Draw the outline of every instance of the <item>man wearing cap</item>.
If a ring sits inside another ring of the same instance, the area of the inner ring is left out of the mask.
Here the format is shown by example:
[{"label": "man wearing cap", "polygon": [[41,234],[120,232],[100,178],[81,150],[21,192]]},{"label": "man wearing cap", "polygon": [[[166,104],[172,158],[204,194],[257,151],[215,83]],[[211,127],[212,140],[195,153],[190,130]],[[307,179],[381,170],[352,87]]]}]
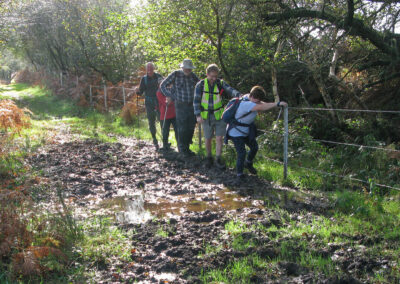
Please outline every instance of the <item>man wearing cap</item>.
[{"label": "man wearing cap", "polygon": [[138,88],[136,88],[136,92],[140,95],[145,94],[145,105],[148,122],[154,145],[157,151],[159,149],[158,142],[156,138],[156,125],[155,123],[157,115],[158,107],[158,103],[156,93],[158,89],[159,83],[162,79],[162,76],[158,73],[154,72],[155,67],[154,63],[150,62],[146,64],[146,75],[141,78],[140,84]]},{"label": "man wearing cap", "polygon": [[212,140],[215,130],[216,142],[216,156],[215,163],[218,168],[224,168],[224,164],[221,159],[223,140],[226,130],[226,124],[222,119],[222,115],[224,108],[222,101],[222,97],[231,98],[240,96],[240,92],[232,88],[225,81],[218,79],[219,69],[216,64],[211,64],[206,69],[206,78],[197,83],[195,88],[194,103],[194,113],[196,116],[198,123],[202,123],[205,140],[205,146],[207,154],[207,166],[210,167],[213,165],[213,160],[211,152],[212,146]]},{"label": "man wearing cap", "polygon": [[[194,115],[193,102],[195,85],[200,79],[192,72],[195,67],[190,59],[184,59],[180,65],[181,69],[173,71],[168,77],[163,80],[160,86],[162,92],[167,98],[167,103],[175,101],[176,119],[178,134],[178,151],[187,157],[195,154],[189,149],[193,136],[196,123],[196,118]],[[172,85],[172,88],[166,88],[171,85]]]}]

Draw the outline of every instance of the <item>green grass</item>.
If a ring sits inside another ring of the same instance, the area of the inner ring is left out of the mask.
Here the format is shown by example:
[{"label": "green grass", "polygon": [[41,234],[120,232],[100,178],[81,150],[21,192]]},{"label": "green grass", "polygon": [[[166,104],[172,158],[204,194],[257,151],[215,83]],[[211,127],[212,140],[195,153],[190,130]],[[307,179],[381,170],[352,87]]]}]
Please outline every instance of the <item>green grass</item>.
[{"label": "green grass", "polygon": [[251,230],[246,224],[239,220],[232,220],[225,224],[225,229],[229,235],[230,234],[235,235],[251,231]]},{"label": "green grass", "polygon": [[85,221],[82,225],[83,237],[76,245],[76,251],[83,260],[85,262],[89,264],[89,266],[94,266],[98,264],[109,265],[114,257],[122,261],[128,262],[131,258],[131,232],[124,232],[113,226],[113,222],[110,218],[102,217],[94,217]]},{"label": "green grass", "polygon": [[29,139],[33,145],[40,145],[44,143],[54,135],[58,131],[60,127],[66,126],[70,128],[70,132],[77,135],[82,139],[96,139],[105,142],[116,142],[116,136],[135,136],[144,139],[152,138],[147,130],[145,118],[141,116],[140,120],[132,125],[126,125],[123,121],[118,112],[108,113],[104,114],[92,109],[77,106],[74,101],[67,99],[63,99],[55,96],[48,90],[37,86],[33,87],[23,84],[16,84],[7,86],[7,91],[0,93],[0,99],[8,98],[16,100],[18,106],[27,108],[33,113],[32,118],[32,127],[21,132],[22,139]]},{"label": "green grass", "polygon": [[163,237],[161,238],[166,238],[170,235],[169,234],[167,231],[160,227],[160,229],[159,227],[156,233],[156,236]]},{"label": "green grass", "polygon": [[201,281],[204,283],[251,283],[251,277],[256,273],[257,269],[262,269],[267,266],[267,262],[258,256],[249,256],[233,262],[229,263],[225,269],[219,269],[211,270],[207,272],[203,272],[201,276]]}]

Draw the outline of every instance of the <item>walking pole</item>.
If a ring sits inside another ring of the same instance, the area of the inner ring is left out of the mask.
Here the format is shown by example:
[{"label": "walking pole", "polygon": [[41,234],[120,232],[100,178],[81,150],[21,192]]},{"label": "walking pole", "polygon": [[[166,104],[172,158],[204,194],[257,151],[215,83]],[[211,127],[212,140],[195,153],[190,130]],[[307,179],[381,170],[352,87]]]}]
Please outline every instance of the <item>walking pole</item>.
[{"label": "walking pole", "polygon": [[167,102],[164,116],[164,118],[162,127],[162,131],[164,131],[164,127],[166,118],[166,116],[168,109],[168,105],[169,105]]}]

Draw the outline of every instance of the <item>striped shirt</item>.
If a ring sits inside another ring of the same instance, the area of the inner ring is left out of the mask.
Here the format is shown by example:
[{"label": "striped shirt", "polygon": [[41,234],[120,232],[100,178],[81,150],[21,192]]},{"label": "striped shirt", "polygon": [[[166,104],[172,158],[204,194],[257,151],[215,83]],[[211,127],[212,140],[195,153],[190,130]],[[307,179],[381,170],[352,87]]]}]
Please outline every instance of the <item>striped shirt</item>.
[{"label": "striped shirt", "polygon": [[[171,98],[175,101],[188,103],[192,103],[194,98],[194,90],[196,83],[200,80],[192,71],[187,77],[182,70],[177,70],[168,75],[168,77],[163,80],[160,86],[162,93]],[[172,88],[166,88],[171,85],[172,83]]]},{"label": "striped shirt", "polygon": [[[201,101],[203,93],[204,85],[204,80],[203,80],[198,83],[197,84],[195,88],[194,101],[193,103],[194,107],[194,115],[199,116],[201,112]],[[229,99],[235,97],[240,97],[240,92],[228,85],[225,81],[218,79],[216,79],[220,81],[221,85],[221,86],[224,91],[222,95],[224,97],[228,95],[230,96]],[[214,109],[213,95],[209,95],[208,109]],[[209,86],[209,90],[214,90],[214,86],[216,82],[214,84]]]}]

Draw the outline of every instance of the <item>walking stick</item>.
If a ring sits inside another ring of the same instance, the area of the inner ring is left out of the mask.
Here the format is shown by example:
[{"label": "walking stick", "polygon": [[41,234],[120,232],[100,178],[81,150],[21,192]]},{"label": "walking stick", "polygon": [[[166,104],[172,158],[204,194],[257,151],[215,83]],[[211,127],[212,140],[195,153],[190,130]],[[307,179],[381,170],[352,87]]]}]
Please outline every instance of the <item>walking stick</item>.
[{"label": "walking stick", "polygon": [[166,106],[164,117],[162,129],[163,132],[164,130],[165,122],[166,118],[167,110],[168,112],[168,107],[169,103],[167,103]]}]

